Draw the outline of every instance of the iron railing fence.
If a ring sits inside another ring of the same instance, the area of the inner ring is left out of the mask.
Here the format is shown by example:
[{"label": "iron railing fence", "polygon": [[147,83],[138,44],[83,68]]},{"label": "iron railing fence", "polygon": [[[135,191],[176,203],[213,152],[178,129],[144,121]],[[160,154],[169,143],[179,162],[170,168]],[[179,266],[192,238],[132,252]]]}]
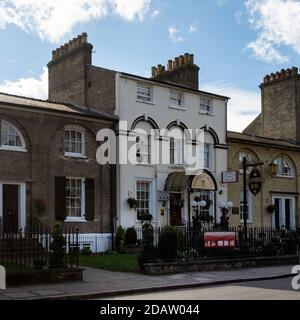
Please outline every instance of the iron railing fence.
[{"label": "iron railing fence", "polygon": [[[159,227],[153,228],[153,245],[155,249],[156,258],[163,260],[175,260],[173,259],[185,260],[232,257],[247,257],[251,256],[255,257],[264,256],[280,256],[294,254],[300,254],[300,229],[293,229],[287,230],[285,229],[277,230],[271,227],[248,227],[246,233],[242,227],[231,227],[225,230],[216,227],[206,228],[197,228],[183,226],[181,227]],[[205,246],[205,234],[211,232],[230,232],[234,234],[234,246],[229,247],[216,244],[210,248]],[[142,247],[142,227],[136,228],[137,238]]]},{"label": "iron railing fence", "polygon": [[78,267],[79,259],[78,228],[61,228],[61,235],[62,237],[55,246],[53,236],[54,228],[48,228],[38,225],[36,226],[31,226],[25,229],[21,228],[17,230],[13,229],[0,231],[0,264],[11,270],[18,269],[24,269],[24,270],[33,268],[40,269],[44,267],[55,267],[54,263],[50,261],[55,255],[60,257],[61,266],[71,268]]}]

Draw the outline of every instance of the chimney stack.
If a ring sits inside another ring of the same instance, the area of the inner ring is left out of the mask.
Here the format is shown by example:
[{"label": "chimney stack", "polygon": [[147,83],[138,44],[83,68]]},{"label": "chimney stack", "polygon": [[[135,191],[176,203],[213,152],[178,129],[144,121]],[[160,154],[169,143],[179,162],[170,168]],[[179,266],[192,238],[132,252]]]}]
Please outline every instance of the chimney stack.
[{"label": "chimney stack", "polygon": [[200,70],[198,66],[194,64],[194,54],[185,53],[184,55],[180,55],[179,57],[175,57],[174,60],[168,60],[167,67],[160,65],[152,67],[152,79],[182,85],[198,90],[199,88],[199,70]]},{"label": "chimney stack", "polygon": [[49,99],[53,101],[76,104],[76,105],[85,106],[87,105],[86,96],[87,89],[86,76],[86,71],[87,67],[92,65],[92,52],[93,46],[88,43],[87,34],[83,33],[58,48],[52,52],[52,60],[48,63],[49,77]]}]

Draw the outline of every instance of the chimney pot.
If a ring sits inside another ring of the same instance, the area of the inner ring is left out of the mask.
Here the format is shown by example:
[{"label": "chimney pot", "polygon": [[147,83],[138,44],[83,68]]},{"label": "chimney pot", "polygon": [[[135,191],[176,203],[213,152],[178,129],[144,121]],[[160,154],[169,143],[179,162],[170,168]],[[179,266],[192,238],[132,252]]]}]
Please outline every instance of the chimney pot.
[{"label": "chimney pot", "polygon": [[184,61],[185,65],[188,65],[189,63],[189,53],[185,53],[184,56]]},{"label": "chimney pot", "polygon": [[298,75],[298,68],[294,67],[292,67],[291,71],[291,75],[294,76],[294,75]]},{"label": "chimney pot", "polygon": [[173,61],[172,60],[168,60],[168,69],[170,72],[173,68]]},{"label": "chimney pot", "polygon": [[175,68],[178,68],[179,66],[179,57],[176,57],[175,60]]},{"label": "chimney pot", "polygon": [[85,33],[82,33],[82,41],[83,43],[87,43],[87,33],[83,32]]},{"label": "chimney pot", "polygon": [[186,65],[185,60],[183,55],[180,55],[179,58],[179,66],[181,67],[185,65],[185,63]]},{"label": "chimney pot", "polygon": [[190,54],[189,58],[190,56],[190,64],[193,65],[194,65],[194,54]]},{"label": "chimney pot", "polygon": [[158,74],[161,74],[162,72],[162,66],[160,63],[158,66]]},{"label": "chimney pot", "polygon": [[153,78],[156,74],[156,67],[154,66],[151,68],[152,72],[152,76]]}]

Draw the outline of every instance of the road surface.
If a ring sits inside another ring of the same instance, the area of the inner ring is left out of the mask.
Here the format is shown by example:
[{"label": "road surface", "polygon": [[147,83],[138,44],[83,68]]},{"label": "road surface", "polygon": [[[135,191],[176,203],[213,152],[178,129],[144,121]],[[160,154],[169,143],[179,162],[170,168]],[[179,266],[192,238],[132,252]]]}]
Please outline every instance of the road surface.
[{"label": "road surface", "polygon": [[177,290],[171,291],[152,293],[133,295],[112,298],[112,300],[300,300],[300,291],[294,291],[291,285],[292,278],[285,278],[283,279],[278,279],[272,280],[243,283],[231,285],[209,287],[194,289]]}]

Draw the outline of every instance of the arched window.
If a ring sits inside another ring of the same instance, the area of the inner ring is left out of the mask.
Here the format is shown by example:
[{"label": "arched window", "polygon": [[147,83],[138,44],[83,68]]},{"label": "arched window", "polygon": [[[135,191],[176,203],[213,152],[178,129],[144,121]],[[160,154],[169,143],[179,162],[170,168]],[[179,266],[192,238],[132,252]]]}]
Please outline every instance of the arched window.
[{"label": "arched window", "polygon": [[20,151],[26,151],[26,146],[25,141],[22,135],[18,129],[13,125],[9,122],[5,120],[1,120],[1,144],[0,148],[5,150]]},{"label": "arched window", "polygon": [[[258,158],[249,150],[241,150],[239,153],[239,167],[241,171],[243,168],[243,159],[246,158],[247,165],[248,164],[254,163],[258,162]],[[251,171],[251,168],[247,167],[247,172]]]},{"label": "arched window", "polygon": [[140,121],[135,125],[134,132],[136,136],[136,162],[140,164],[150,164],[151,160],[151,130],[153,130],[153,128],[150,123],[149,123],[145,121]]},{"label": "arched window", "polygon": [[214,170],[215,162],[215,152],[214,148],[215,142],[215,138],[211,131],[204,128],[200,128],[196,135],[196,141],[197,145],[195,146],[197,147],[199,151],[195,150],[199,155],[200,162],[201,168],[207,169],[210,170]]},{"label": "arched window", "polygon": [[293,174],[292,167],[287,159],[280,157],[276,159],[275,159],[273,163],[276,165],[276,176],[282,176],[289,177],[293,177]]},{"label": "arched window", "polygon": [[170,164],[177,165],[181,165],[183,162],[183,156],[184,134],[183,130],[179,127],[178,126],[174,126],[170,128],[168,132],[168,136],[170,137]]},{"label": "arched window", "polygon": [[65,128],[65,156],[74,157],[84,157],[85,155],[85,132],[83,128],[75,126],[68,126],[66,127]]}]

